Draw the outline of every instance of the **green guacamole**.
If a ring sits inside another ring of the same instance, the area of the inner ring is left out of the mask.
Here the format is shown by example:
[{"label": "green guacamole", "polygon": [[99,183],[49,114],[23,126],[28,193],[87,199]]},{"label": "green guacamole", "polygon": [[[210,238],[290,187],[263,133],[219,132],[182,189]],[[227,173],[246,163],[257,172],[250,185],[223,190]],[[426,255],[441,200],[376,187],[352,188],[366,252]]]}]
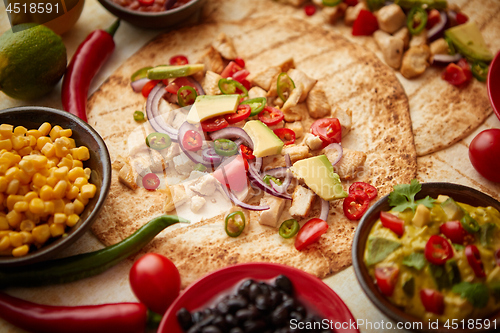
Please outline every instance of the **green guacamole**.
[{"label": "green guacamole", "polygon": [[[403,212],[389,211],[404,222],[404,232],[400,237],[388,227],[384,227],[380,219],[373,226],[368,239],[364,256],[365,262],[374,281],[377,281],[374,270],[386,267],[396,268],[397,274],[396,280],[390,301],[404,309],[408,313],[424,320],[438,320],[444,323],[449,319],[483,318],[500,309],[500,267],[497,263],[495,252],[500,249],[500,214],[494,207],[475,207],[454,201],[446,196],[441,196],[425,205],[419,204],[415,211],[406,208]],[[429,261],[425,251],[429,238],[434,235],[442,236],[451,246],[452,252],[443,264],[434,264]],[[441,232],[440,226],[449,221],[460,221],[465,215],[472,222],[465,225],[466,235],[462,244],[456,244]],[[421,289],[432,289],[442,294],[444,301],[444,310],[441,315],[426,310],[420,294]],[[479,251],[481,267],[486,277],[479,277],[470,264],[464,250],[469,245],[475,245]],[[459,292],[464,285],[469,289],[464,292]],[[378,285],[382,292],[383,287]]]}]

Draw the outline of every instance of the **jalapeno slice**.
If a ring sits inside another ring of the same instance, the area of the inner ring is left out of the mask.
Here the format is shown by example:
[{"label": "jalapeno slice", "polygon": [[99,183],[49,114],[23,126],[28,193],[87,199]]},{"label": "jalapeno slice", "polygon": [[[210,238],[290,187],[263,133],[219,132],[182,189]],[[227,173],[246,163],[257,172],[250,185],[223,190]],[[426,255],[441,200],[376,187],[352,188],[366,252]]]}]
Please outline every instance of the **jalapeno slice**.
[{"label": "jalapeno slice", "polygon": [[207,169],[208,168],[204,165],[200,163],[196,164],[193,168],[193,170],[201,172],[205,172]]},{"label": "jalapeno slice", "polygon": [[225,220],[225,230],[228,236],[233,237],[238,237],[243,231],[245,227],[245,217],[243,212],[241,211],[238,211],[228,214]]},{"label": "jalapeno slice", "polygon": [[144,120],[145,117],[143,112],[141,111],[135,111],[133,115],[135,121],[139,122]]},{"label": "jalapeno slice", "polygon": [[408,15],[407,24],[407,26],[409,30],[412,35],[416,35],[423,31],[426,26],[428,18],[427,12],[422,8],[420,7],[413,7],[410,11]]},{"label": "jalapeno slice", "polygon": [[331,7],[336,6],[342,2],[344,0],[322,0],[322,4],[325,6],[329,6]]},{"label": "jalapeno slice", "polygon": [[295,87],[295,85],[293,81],[289,76],[287,73],[283,72],[281,73],[280,73],[277,79],[277,90],[278,96],[283,100],[281,101],[286,101]]},{"label": "jalapeno slice", "polygon": [[157,150],[161,150],[167,148],[171,145],[171,140],[170,138],[167,134],[156,132],[149,134],[146,139],[146,142],[147,146],[153,149]]},{"label": "jalapeno slice", "polygon": [[471,70],[473,75],[477,80],[481,82],[485,82],[487,79],[489,67],[486,63],[480,61],[476,61],[471,65]]},{"label": "jalapeno slice", "polygon": [[219,88],[223,94],[239,94],[242,98],[248,96],[248,90],[239,82],[235,80],[226,78],[224,78],[219,80],[218,84]]},{"label": "jalapeno slice", "polygon": [[276,184],[280,186],[282,185],[282,184],[281,180],[278,179],[273,176],[267,175],[266,174],[263,178],[263,180],[266,184],[270,186],[270,181],[272,181]]},{"label": "jalapeno slice", "polygon": [[474,219],[468,214],[467,214],[465,215],[464,215],[460,221],[460,222],[462,226],[468,233],[473,234],[479,231],[480,229],[480,227],[477,221]]},{"label": "jalapeno slice", "polygon": [[145,67],[138,70],[131,75],[131,81],[133,82],[140,79],[145,78],[147,78],[147,72],[148,70],[154,68],[152,67]]},{"label": "jalapeno slice", "polygon": [[263,111],[264,107],[266,106],[267,100],[265,97],[258,97],[256,98],[250,99],[242,102],[239,104],[243,104],[250,105],[251,109],[250,117],[258,115],[259,113]]},{"label": "jalapeno slice", "polygon": [[217,154],[221,156],[230,156],[234,155],[238,152],[238,148],[236,144],[232,141],[228,139],[218,139],[214,141],[214,149]]},{"label": "jalapeno slice", "polygon": [[192,105],[195,101],[197,96],[197,92],[196,91],[193,87],[189,86],[182,86],[177,92],[178,102],[181,107],[186,107],[184,106]]},{"label": "jalapeno slice", "polygon": [[286,239],[290,238],[294,236],[299,232],[300,226],[296,219],[290,219],[285,221],[281,224],[281,225],[279,229],[279,235],[284,238]]}]

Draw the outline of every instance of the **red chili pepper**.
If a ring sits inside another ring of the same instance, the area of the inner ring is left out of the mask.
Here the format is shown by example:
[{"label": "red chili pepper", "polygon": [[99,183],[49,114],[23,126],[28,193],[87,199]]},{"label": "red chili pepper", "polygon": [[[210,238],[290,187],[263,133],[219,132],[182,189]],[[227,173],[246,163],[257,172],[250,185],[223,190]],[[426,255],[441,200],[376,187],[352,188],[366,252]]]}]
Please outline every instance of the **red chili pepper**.
[{"label": "red chili pepper", "polygon": [[119,26],[120,22],[118,19],[111,27],[106,30],[96,30],[89,34],[87,38],[80,44],[68,66],[63,80],[61,93],[63,108],[67,111],[77,116],[82,120],[87,121],[86,108],[87,97],[90,84],[95,75],[113,52],[115,45],[113,40],[113,36]]},{"label": "red chili pepper", "polygon": [[316,10],[316,9],[315,5],[311,4],[304,6],[304,10],[306,15],[309,16],[311,16],[315,14]]},{"label": "red chili pepper", "polygon": [[255,158],[255,157],[253,154],[253,150],[248,147],[244,145],[240,145],[239,149],[242,156],[245,160],[251,160]]},{"label": "red chili pepper", "polygon": [[453,250],[449,242],[445,238],[436,235],[432,235],[426,244],[424,253],[427,260],[432,263],[436,265],[442,265],[449,259],[453,258]]},{"label": "red chili pepper", "polygon": [[467,260],[469,264],[473,270],[476,276],[476,277],[481,278],[486,277],[483,264],[481,260],[480,253],[476,245],[468,245],[465,249],[465,253]]},{"label": "red chili pepper", "polygon": [[245,62],[242,58],[238,57],[234,59],[234,62],[242,68],[245,68]]},{"label": "red chili pepper", "polygon": [[343,210],[346,217],[350,220],[359,220],[363,215],[368,208],[369,202],[370,201],[368,195],[363,191],[353,191],[353,192],[349,193],[348,197],[344,199],[343,206]]},{"label": "red chili pepper", "polygon": [[377,19],[374,14],[367,10],[361,10],[353,25],[352,36],[372,35],[379,28]]},{"label": "red chili pepper", "polygon": [[54,306],[38,304],[20,299],[0,292],[0,316],[7,321],[16,326],[26,331],[44,333],[65,333],[69,332],[76,333],[86,333],[90,332],[95,333],[106,333],[110,332],[133,333],[142,332],[145,330],[147,319],[147,309],[145,305],[141,303],[121,303],[71,307],[65,306]]},{"label": "red chili pepper", "polygon": [[460,12],[456,15],[457,24],[460,25],[465,23],[468,22],[469,19],[468,16]]},{"label": "red chili pepper", "polygon": [[425,307],[426,311],[431,312],[438,315],[442,315],[444,312],[444,295],[439,292],[435,290],[431,289],[422,289],[420,292],[421,301]]},{"label": "red chili pepper", "polygon": [[292,144],[295,142],[296,136],[295,132],[289,128],[279,128],[273,130],[274,134],[280,138],[284,143],[284,145],[287,145]]},{"label": "red chili pepper", "polygon": [[349,192],[352,192],[358,190],[364,191],[368,196],[370,200],[371,200],[375,199],[378,193],[377,189],[373,186],[367,183],[363,182],[354,182],[349,188]]}]

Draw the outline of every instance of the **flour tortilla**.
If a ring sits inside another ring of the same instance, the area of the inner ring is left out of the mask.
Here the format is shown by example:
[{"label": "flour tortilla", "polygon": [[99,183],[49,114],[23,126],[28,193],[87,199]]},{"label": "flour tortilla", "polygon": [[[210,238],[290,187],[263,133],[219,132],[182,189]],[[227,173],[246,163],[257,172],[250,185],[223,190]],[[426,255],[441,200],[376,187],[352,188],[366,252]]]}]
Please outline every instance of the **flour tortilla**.
[{"label": "flour tortilla", "polygon": [[[190,60],[197,59],[222,31],[232,38],[239,56],[245,59],[249,71],[253,74],[293,56],[297,68],[323,83],[330,104],[334,108],[351,109],[353,113],[352,131],[343,140],[343,146],[365,152],[367,157],[363,170],[354,181],[366,181],[378,188],[380,197],[391,191],[393,185],[408,182],[416,176],[416,159],[407,98],[395,75],[370,52],[360,46],[351,43],[340,36],[298,20],[275,16],[240,22],[204,24],[161,35],[125,62],[90,98],[88,104],[88,121],[103,137],[108,146],[112,160],[127,154],[127,137],[138,126],[132,116],[134,111],[143,107],[145,101],[141,94],[132,93],[130,86],[130,75],[139,68],[167,63],[170,57],[177,54],[186,54]],[[351,243],[357,223],[347,220],[342,211],[342,199],[331,203],[328,232],[317,243],[300,252],[296,251],[293,245],[294,240],[284,240],[278,234],[277,229],[259,225],[253,212],[248,233],[237,238],[229,238],[225,233],[221,216],[184,226],[174,226],[167,229],[154,239],[145,251],[162,253],[172,260],[180,271],[183,287],[208,272],[237,263],[263,261],[291,265],[322,278],[349,266],[351,262]],[[114,170],[109,197],[93,229],[96,236],[108,246],[125,238],[150,219],[163,213],[164,190],[148,191],[141,188],[133,191],[118,182],[118,173]],[[308,217],[319,216],[319,199]],[[346,191],[350,183],[342,182]]]},{"label": "flour tortilla", "polygon": [[[418,156],[423,156],[447,148],[469,135],[491,115],[492,111],[487,94],[486,84],[473,80],[466,88],[457,88],[442,80],[440,76],[444,68],[429,68],[421,77],[410,80],[403,77],[399,72],[395,71],[408,96],[415,143]],[[255,0],[251,1],[241,0],[228,1],[220,0],[213,0],[208,2],[204,9],[204,16],[206,21],[229,21],[235,19],[251,20],[256,17],[266,15],[270,12],[278,13],[286,20],[291,16],[305,18],[304,10],[269,0]],[[448,4],[457,4],[471,19],[477,23],[490,50],[494,53],[500,51],[500,0],[448,0]],[[339,33],[352,42],[365,46],[383,59],[382,53],[372,37],[352,37],[352,27],[347,27],[341,19],[336,25],[325,24],[320,10],[313,16],[307,17],[307,21],[313,24],[322,25],[325,29]]]}]

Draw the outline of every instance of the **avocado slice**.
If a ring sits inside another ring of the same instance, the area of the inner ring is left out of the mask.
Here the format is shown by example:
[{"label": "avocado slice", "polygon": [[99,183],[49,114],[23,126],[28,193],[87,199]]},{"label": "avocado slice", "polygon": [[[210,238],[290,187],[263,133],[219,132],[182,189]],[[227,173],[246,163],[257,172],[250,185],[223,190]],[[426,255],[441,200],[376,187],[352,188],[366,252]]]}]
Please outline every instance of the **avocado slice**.
[{"label": "avocado slice", "polygon": [[291,169],[292,173],[298,178],[304,180],[307,186],[324,200],[329,201],[347,197],[349,195],[344,191],[340,181],[340,177],[334,171],[332,164],[325,155],[319,155],[317,156],[301,160],[294,163]]},{"label": "avocado slice", "polygon": [[407,296],[412,297],[413,297],[415,290],[415,278],[412,276],[409,277],[409,278],[402,283],[402,289]]},{"label": "avocado slice", "polygon": [[448,198],[447,200],[440,205],[446,214],[449,221],[460,220],[465,214],[463,210],[452,198]]},{"label": "avocado slice", "polygon": [[451,40],[460,53],[471,59],[480,61],[489,62],[493,59],[493,55],[488,48],[478,27],[474,21],[468,21],[470,22],[456,26],[445,31],[445,36]]},{"label": "avocado slice", "polygon": [[369,236],[367,244],[367,249],[365,257],[366,263],[369,266],[377,263],[383,260],[398,248],[401,246],[401,243],[396,241],[381,237],[377,237]]},{"label": "avocado slice", "polygon": [[196,73],[204,70],[204,64],[188,64],[186,65],[172,66],[164,65],[158,66],[148,70],[147,74],[147,78],[153,80],[160,80],[172,78],[183,77],[189,76]]},{"label": "avocado slice", "polygon": [[197,97],[187,116],[186,120],[192,124],[197,123],[203,121],[207,119],[226,114],[235,113],[237,108],[239,104],[239,100],[240,96],[236,94],[230,95],[215,95],[217,96],[205,95],[197,96]]},{"label": "avocado slice", "polygon": [[461,278],[460,271],[458,267],[457,262],[453,259],[447,261],[444,265],[439,265],[429,264],[429,268],[432,278],[433,276],[434,281],[439,289],[449,288],[456,284],[461,282]]},{"label": "avocado slice", "polygon": [[251,120],[246,123],[243,128],[253,141],[254,145],[253,155],[257,157],[263,157],[267,156],[280,154],[284,144],[282,140],[265,124],[258,120]]}]

